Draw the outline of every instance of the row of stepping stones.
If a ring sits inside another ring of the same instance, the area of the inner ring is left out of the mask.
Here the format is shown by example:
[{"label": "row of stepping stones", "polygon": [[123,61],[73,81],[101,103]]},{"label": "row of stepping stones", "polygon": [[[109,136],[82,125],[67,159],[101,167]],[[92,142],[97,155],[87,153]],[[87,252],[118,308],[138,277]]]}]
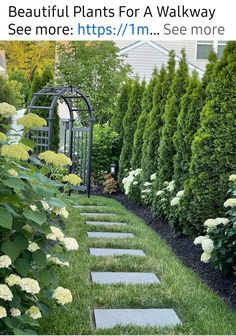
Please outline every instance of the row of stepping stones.
[{"label": "row of stepping stones", "polygon": [[[173,309],[94,309],[94,313],[95,325],[97,329],[111,328],[118,325],[123,326],[131,325],[145,327],[173,327],[182,323]],[[119,283],[128,284],[157,284],[160,282],[155,273],[133,272],[91,272],[91,276],[92,282],[104,285],[110,285]],[[103,218],[107,216],[117,216],[117,214],[104,212],[103,213],[99,212],[94,213],[90,212],[83,212],[83,209],[87,209],[91,208],[100,210],[107,209],[107,206],[89,205],[76,205],[73,207],[80,209],[80,214],[86,218],[86,224],[89,226],[104,226],[108,227],[121,226],[127,226],[127,223],[119,222],[99,221],[99,217]],[[104,248],[90,248],[89,250],[91,255],[99,257],[102,256],[120,256],[125,255],[142,256],[146,256],[143,250],[135,249],[126,249]],[[134,234],[123,232],[87,232],[88,238],[108,238],[112,239],[123,238],[135,238]],[[98,221],[88,221],[89,217],[96,217]]]}]

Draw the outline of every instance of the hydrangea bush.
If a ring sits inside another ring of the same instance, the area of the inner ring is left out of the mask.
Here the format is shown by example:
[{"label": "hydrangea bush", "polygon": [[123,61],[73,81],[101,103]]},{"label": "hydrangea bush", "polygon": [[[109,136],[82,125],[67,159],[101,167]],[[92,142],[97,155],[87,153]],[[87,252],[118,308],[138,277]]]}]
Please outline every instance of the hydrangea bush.
[{"label": "hydrangea bush", "polygon": [[227,210],[226,217],[224,218],[211,218],[206,220],[204,224],[206,235],[197,237],[194,242],[196,244],[200,244],[203,250],[203,254],[201,256],[201,261],[206,263],[211,262],[218,268],[226,273],[236,273],[236,174],[230,176],[229,181],[230,179],[231,186],[229,191],[230,197],[225,201],[224,206]]},{"label": "hydrangea bush", "polygon": [[[39,326],[38,320],[48,313],[48,308],[45,303],[50,299],[62,306],[72,302],[72,295],[69,289],[63,288],[58,284],[54,271],[56,267],[68,267],[69,263],[61,256],[51,252],[54,244],[58,243],[63,251],[72,251],[78,249],[78,243],[74,238],[66,237],[58,223],[58,218],[67,218],[69,214],[65,207],[70,200],[59,189],[66,191],[73,185],[78,185],[81,181],[80,177],[70,174],[62,179],[61,174],[71,163],[70,159],[63,154],[58,154],[50,151],[40,154],[39,159],[31,155],[35,144],[25,136],[29,128],[45,125],[46,121],[33,114],[29,114],[18,120],[20,124],[24,125],[24,131],[23,136],[19,143],[11,143],[6,135],[0,133],[0,234],[1,238],[0,245],[0,334],[35,334],[34,329]],[[7,104],[2,103],[0,107],[0,125],[5,117],[10,117],[15,114],[15,109]]]}]

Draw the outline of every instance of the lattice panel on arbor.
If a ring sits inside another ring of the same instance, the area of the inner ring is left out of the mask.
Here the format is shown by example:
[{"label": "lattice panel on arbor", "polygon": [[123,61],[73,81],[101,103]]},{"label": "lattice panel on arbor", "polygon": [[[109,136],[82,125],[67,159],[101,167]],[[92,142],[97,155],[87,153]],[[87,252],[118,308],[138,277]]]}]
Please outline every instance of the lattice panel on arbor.
[{"label": "lattice panel on arbor", "polygon": [[32,128],[28,136],[30,139],[36,143],[35,152],[37,154],[38,154],[45,151],[49,149],[49,129],[48,127],[45,127],[41,128]]}]

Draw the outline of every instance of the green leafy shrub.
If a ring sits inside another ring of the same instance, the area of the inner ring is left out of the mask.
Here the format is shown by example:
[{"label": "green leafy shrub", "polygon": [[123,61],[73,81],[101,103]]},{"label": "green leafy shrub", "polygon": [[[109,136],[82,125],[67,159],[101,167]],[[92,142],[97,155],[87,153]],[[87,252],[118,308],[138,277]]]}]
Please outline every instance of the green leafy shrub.
[{"label": "green leafy shrub", "polygon": [[203,110],[201,116],[201,125],[194,138],[192,146],[192,156],[189,178],[185,185],[185,194],[181,204],[180,219],[186,233],[195,234],[199,234],[203,231],[203,227],[202,223],[208,218],[215,216],[222,216],[222,207],[227,189],[227,177],[236,170],[236,162],[235,160],[236,146],[235,140],[236,136],[236,100],[233,98],[236,90],[236,78],[235,74],[236,68],[236,42],[229,42],[220,61],[216,65],[214,71],[214,81],[211,81],[207,89],[210,93],[210,98]]},{"label": "green leafy shrub", "polygon": [[215,267],[227,273],[236,273],[236,174],[230,176],[230,180],[232,185],[229,191],[230,198],[224,202],[224,207],[230,210],[226,214],[226,218],[210,218],[204,222],[204,226],[206,229],[206,236],[200,236],[195,239],[195,244],[201,244],[203,251],[201,258],[204,263],[212,262]]},{"label": "green leafy shrub", "polygon": [[119,161],[119,173],[118,178],[120,185],[122,185],[122,181],[125,175],[125,172],[128,171],[131,167],[132,148],[133,148],[134,135],[137,125],[137,121],[142,109],[142,101],[143,93],[145,89],[145,81],[140,84],[138,79],[136,79],[133,84],[131,93],[129,99],[128,110],[123,121],[124,134],[123,139],[123,144],[121,153]]},{"label": "green leafy shrub", "polygon": [[[29,106],[34,95],[34,93],[36,93],[44,87],[49,86],[53,84],[54,76],[54,71],[53,67],[48,65],[44,69],[42,73],[36,72],[35,73],[31,86],[29,93],[28,100],[28,104]],[[59,148],[59,140],[60,124],[60,120],[57,107],[55,109],[53,118],[53,125],[52,146],[52,150],[56,150],[56,152]],[[52,96],[41,96],[37,101],[37,106],[50,106],[54,97]],[[34,113],[47,120],[49,111],[47,110],[40,109],[38,110],[33,110]]]},{"label": "green leafy shrub", "polygon": [[[54,300],[61,306],[71,302],[73,298],[69,290],[58,286],[54,267],[68,267],[69,263],[60,255],[53,253],[53,242],[61,246],[62,251],[79,249],[75,239],[66,237],[59,224],[62,218],[67,218],[69,214],[65,207],[69,201],[65,195],[59,191],[59,187],[66,192],[71,185],[79,184],[81,180],[78,176],[71,174],[62,179],[70,183],[65,184],[57,180],[61,170],[72,164],[70,159],[63,154],[59,154],[49,151],[41,154],[40,159],[30,156],[35,144],[24,136],[30,127],[41,127],[47,122],[36,115],[30,114],[18,120],[19,124],[26,126],[23,136],[18,144],[12,144],[5,134],[0,133],[0,158],[1,170],[0,193],[0,271],[1,275],[0,288],[0,334],[35,334],[34,329],[39,326],[38,320],[49,313],[47,304],[48,300]],[[17,113],[14,107],[5,103],[0,103],[0,124],[6,119]]]},{"label": "green leafy shrub", "polygon": [[107,124],[101,125],[97,124],[94,126],[93,145],[93,153],[92,168],[92,172],[94,179],[100,182],[104,180],[104,175],[110,171],[110,163],[114,163],[117,165],[119,157],[119,137],[117,133]]}]

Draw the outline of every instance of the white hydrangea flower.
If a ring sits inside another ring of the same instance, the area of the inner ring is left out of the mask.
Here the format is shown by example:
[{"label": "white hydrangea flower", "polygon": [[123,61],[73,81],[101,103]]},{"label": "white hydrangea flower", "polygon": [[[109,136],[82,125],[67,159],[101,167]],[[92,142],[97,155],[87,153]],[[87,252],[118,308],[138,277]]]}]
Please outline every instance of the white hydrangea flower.
[{"label": "white hydrangea flower", "polygon": [[30,242],[28,248],[28,249],[30,252],[34,252],[40,249],[38,244],[35,242]]},{"label": "white hydrangea flower", "polygon": [[156,173],[152,174],[150,177],[151,182],[152,181],[156,180]]},{"label": "white hydrangea flower", "polygon": [[71,303],[73,299],[72,296],[72,295],[69,289],[66,289],[60,286],[55,289],[53,294],[52,296],[56,301],[59,304],[63,305],[69,303]]},{"label": "white hydrangea flower", "polygon": [[62,262],[59,258],[50,256],[48,258],[50,262],[54,263],[56,265],[60,266],[64,266],[69,267],[69,262],[63,261]]},{"label": "white hydrangea flower", "polygon": [[201,245],[203,241],[206,237],[204,236],[199,236],[195,238],[194,243],[196,245],[200,244]]},{"label": "white hydrangea flower", "polygon": [[13,317],[16,317],[21,316],[21,311],[17,308],[10,308],[10,312]]},{"label": "white hydrangea flower", "polygon": [[209,238],[207,238],[203,240],[202,243],[202,248],[204,252],[211,253],[214,249],[214,242]]},{"label": "white hydrangea flower", "polygon": [[146,187],[148,187],[152,185],[153,184],[149,182],[145,182],[144,185]]},{"label": "white hydrangea flower", "polygon": [[236,174],[232,174],[231,176],[230,174],[229,181],[234,182],[236,182]]},{"label": "white hydrangea flower", "polygon": [[168,184],[171,182],[166,181],[162,184],[166,187],[170,185]]},{"label": "white hydrangea flower", "polygon": [[22,278],[20,282],[20,286],[22,290],[28,293],[33,294],[38,294],[40,291],[40,287],[38,281],[34,279],[28,278]]},{"label": "white hydrangea flower", "polygon": [[46,201],[42,200],[41,199],[41,203],[45,211],[52,210],[52,208]]},{"label": "white hydrangea flower", "polygon": [[0,284],[0,299],[3,299],[5,301],[12,301],[13,297],[13,295],[9,287],[8,286],[4,284]]},{"label": "white hydrangea flower", "polygon": [[158,190],[156,194],[156,196],[160,196],[165,192],[162,190]]},{"label": "white hydrangea flower", "polygon": [[210,261],[211,255],[211,254],[207,252],[203,252],[201,256],[201,261],[205,263],[208,263]]},{"label": "white hydrangea flower", "polygon": [[228,208],[226,207],[232,207],[230,208],[235,207],[236,207],[236,198],[229,198],[229,199],[225,201],[224,206],[224,207]]},{"label": "white hydrangea flower", "polygon": [[166,188],[169,192],[173,192],[174,190],[175,185],[175,181],[173,180],[170,182],[169,182],[168,186]]},{"label": "white hydrangea flower", "polygon": [[64,234],[59,228],[54,226],[50,226],[50,228],[52,232],[52,233],[46,235],[46,238],[50,240],[56,241],[56,240],[60,241],[64,238]]},{"label": "white hydrangea flower", "polygon": [[5,308],[1,306],[0,307],[0,319],[7,317],[7,313]]},{"label": "white hydrangea flower", "polygon": [[226,225],[230,222],[228,218],[217,218],[215,219],[219,226],[221,224]]},{"label": "white hydrangea flower", "polygon": [[76,239],[68,237],[61,239],[62,246],[63,245],[67,251],[69,251],[78,250],[79,246],[76,240]]},{"label": "white hydrangea flower", "polygon": [[11,259],[10,257],[6,255],[2,255],[0,258],[0,268],[8,268],[12,263]]},{"label": "white hydrangea flower", "polygon": [[175,197],[171,200],[171,204],[169,205],[174,206],[175,206],[179,204],[180,200],[180,197]]},{"label": "white hydrangea flower", "polygon": [[138,185],[138,183],[139,182],[135,181],[134,180],[133,185]]},{"label": "white hydrangea flower", "polygon": [[21,279],[21,277],[17,275],[13,274],[12,274],[6,278],[5,281],[8,285],[8,286],[12,287],[10,286],[20,285]]},{"label": "white hydrangea flower", "polygon": [[61,208],[56,208],[55,206],[52,211],[57,215],[59,215],[66,219],[67,217],[68,219],[69,214],[65,207]]},{"label": "white hydrangea flower", "polygon": [[34,319],[36,320],[37,319],[42,318],[42,315],[38,307],[34,305],[32,306],[25,312],[29,315]]},{"label": "white hydrangea flower", "polygon": [[184,190],[180,190],[176,195],[176,196],[181,198],[181,196],[182,198],[184,194]]},{"label": "white hydrangea flower", "polygon": [[141,168],[137,168],[134,172],[134,176],[137,176],[141,174],[142,170]]},{"label": "white hydrangea flower", "polygon": [[38,211],[38,209],[35,205],[31,204],[30,207],[31,210],[34,211]]}]

